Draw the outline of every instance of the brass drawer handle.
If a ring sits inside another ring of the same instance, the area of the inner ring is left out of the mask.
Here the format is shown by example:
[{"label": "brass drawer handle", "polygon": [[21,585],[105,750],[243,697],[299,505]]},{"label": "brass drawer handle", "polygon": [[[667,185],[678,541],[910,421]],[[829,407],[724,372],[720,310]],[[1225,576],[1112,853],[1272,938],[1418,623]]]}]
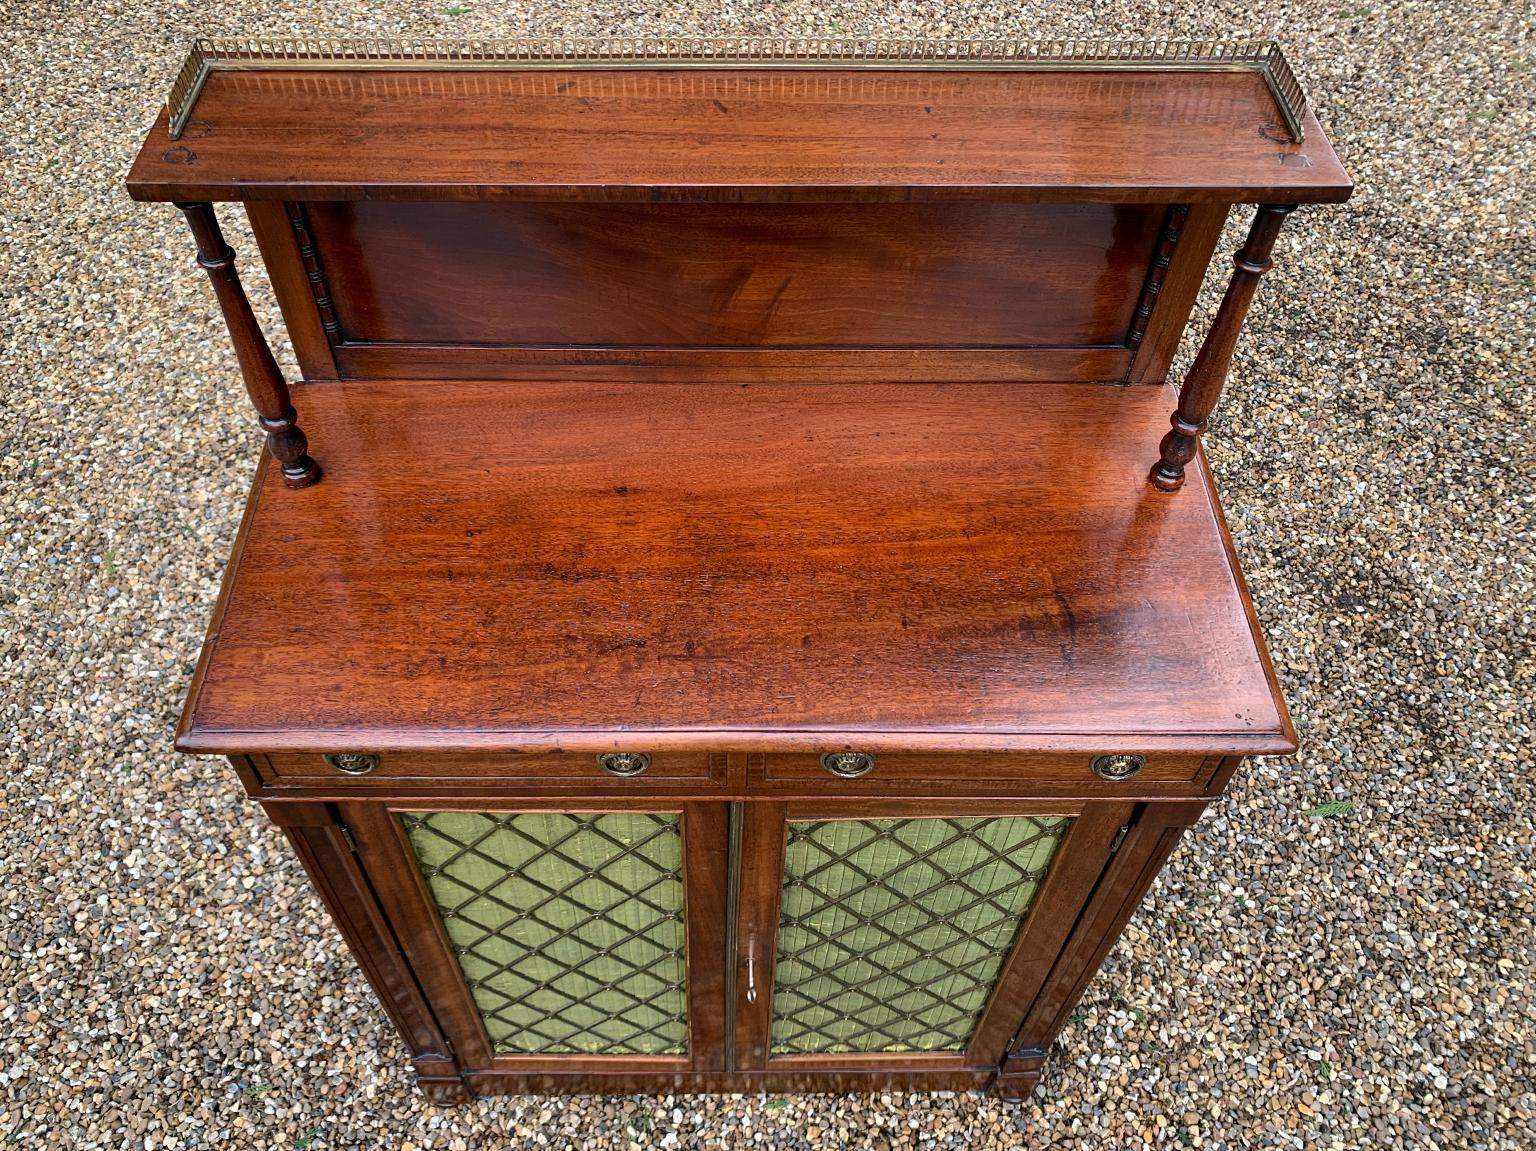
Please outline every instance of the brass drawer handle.
[{"label": "brass drawer handle", "polygon": [[651,764],[651,758],[649,754],[634,752],[616,752],[598,755],[597,759],[600,766],[609,774],[620,777],[630,777],[638,775],[647,770]]},{"label": "brass drawer handle", "polygon": [[875,766],[875,758],[872,754],[860,752],[829,752],[820,757],[821,766],[830,773],[842,778],[852,779],[867,775]]},{"label": "brass drawer handle", "polygon": [[365,775],[374,770],[379,764],[379,756],[372,754],[350,753],[324,755],[325,762],[336,769],[350,775]]},{"label": "brass drawer handle", "polygon": [[1121,781],[1132,777],[1139,773],[1145,765],[1145,758],[1139,755],[1121,754],[1100,755],[1092,761],[1092,771],[1101,778],[1110,781]]}]

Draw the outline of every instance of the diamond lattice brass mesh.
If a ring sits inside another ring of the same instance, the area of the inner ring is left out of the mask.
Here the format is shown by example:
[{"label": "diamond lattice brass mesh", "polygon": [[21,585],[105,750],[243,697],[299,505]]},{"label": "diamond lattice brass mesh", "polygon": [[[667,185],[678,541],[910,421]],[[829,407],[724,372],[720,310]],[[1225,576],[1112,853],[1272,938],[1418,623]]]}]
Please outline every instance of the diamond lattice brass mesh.
[{"label": "diamond lattice brass mesh", "polygon": [[964,1050],[1069,820],[1063,817],[1020,817],[793,822],[789,824],[773,1004],[772,1053],[779,1054],[892,1051],[955,1051]]},{"label": "diamond lattice brass mesh", "polygon": [[608,813],[603,814],[433,812],[402,814],[403,825],[496,1053],[686,1054],[687,1046],[680,817],[676,814]]}]

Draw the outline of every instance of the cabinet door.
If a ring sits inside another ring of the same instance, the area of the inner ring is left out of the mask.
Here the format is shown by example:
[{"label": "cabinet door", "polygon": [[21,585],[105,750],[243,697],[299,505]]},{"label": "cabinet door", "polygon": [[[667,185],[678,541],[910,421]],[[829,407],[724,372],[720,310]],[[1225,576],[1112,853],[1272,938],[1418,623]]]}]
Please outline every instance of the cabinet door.
[{"label": "cabinet door", "polygon": [[734,1005],[736,1063],[743,1070],[803,1071],[888,1067],[906,1070],[996,1067],[1050,968],[1133,809],[1128,803],[859,800],[834,802],[748,803],[744,817],[742,913],[738,918]]},{"label": "cabinet door", "polygon": [[352,828],[365,869],[462,1066],[472,1069],[535,1073],[664,1072],[718,1070],[723,1068],[725,808],[718,804],[519,803],[499,806],[403,803],[343,804],[342,819]]}]

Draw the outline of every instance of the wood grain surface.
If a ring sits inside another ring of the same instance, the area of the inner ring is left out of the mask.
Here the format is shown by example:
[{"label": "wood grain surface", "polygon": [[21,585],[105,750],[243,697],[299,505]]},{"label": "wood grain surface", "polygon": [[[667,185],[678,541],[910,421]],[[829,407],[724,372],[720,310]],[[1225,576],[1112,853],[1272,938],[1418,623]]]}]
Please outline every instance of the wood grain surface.
[{"label": "wood grain surface", "polygon": [[1050,204],[621,205],[320,202],[306,209],[346,343],[642,345],[724,347],[1126,346],[1138,295],[1147,277],[1164,211],[1156,205]]},{"label": "wood grain surface", "polygon": [[410,748],[452,750],[823,750],[849,744],[909,751],[1082,749],[1246,753],[1291,749],[1291,734],[1198,458],[1182,491],[1160,494],[1146,483],[1146,463],[1175,400],[1171,388],[1088,385],[626,384],[389,381],[312,384],[295,390],[327,482],[291,492],[264,470],[178,742],[186,750],[234,752]]},{"label": "wood grain surface", "polygon": [[727,200],[752,201],[1019,199],[1126,202],[1339,201],[1352,187],[1314,116],[1306,114],[1304,144],[1292,144],[1261,77],[1251,72],[1023,72],[719,71],[390,72],[218,72],[211,76],[182,138],[170,140],[163,111],[130,173],[129,192],[137,199]]}]

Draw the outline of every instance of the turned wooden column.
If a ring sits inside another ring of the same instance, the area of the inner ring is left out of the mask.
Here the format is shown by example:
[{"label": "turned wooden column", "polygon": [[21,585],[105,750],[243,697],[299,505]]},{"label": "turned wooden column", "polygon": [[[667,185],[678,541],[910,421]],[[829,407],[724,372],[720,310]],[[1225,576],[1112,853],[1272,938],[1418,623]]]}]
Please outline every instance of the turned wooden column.
[{"label": "turned wooden column", "polygon": [[1235,268],[1214,321],[1181,388],[1178,406],[1171,419],[1171,429],[1160,443],[1160,458],[1150,474],[1151,483],[1161,491],[1172,492],[1183,486],[1185,465],[1193,458],[1201,434],[1219,397],[1228,372],[1236,342],[1261,276],[1271,268],[1270,252],[1285,220],[1296,205],[1260,205],[1244,245],[1232,256]]},{"label": "turned wooden column", "polygon": [[235,266],[235,254],[224,239],[211,202],[179,202],[175,205],[184,212],[196,241],[199,265],[208,273],[232,339],[247,391],[267,438],[267,446],[281,466],[284,483],[291,488],[304,488],[320,479],[320,468],[308,454],[307,437],[297,425],[297,416],[286,383],[250,307]]}]

